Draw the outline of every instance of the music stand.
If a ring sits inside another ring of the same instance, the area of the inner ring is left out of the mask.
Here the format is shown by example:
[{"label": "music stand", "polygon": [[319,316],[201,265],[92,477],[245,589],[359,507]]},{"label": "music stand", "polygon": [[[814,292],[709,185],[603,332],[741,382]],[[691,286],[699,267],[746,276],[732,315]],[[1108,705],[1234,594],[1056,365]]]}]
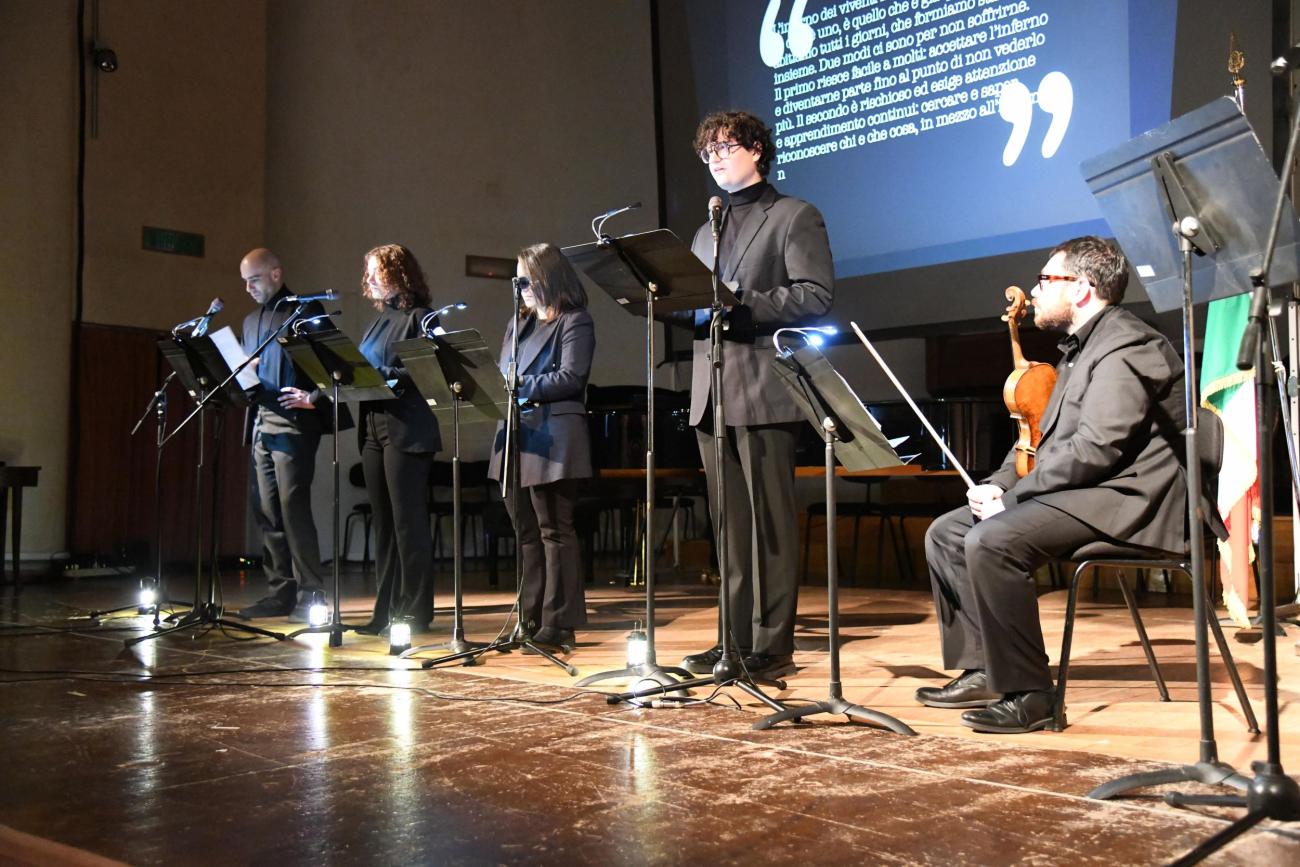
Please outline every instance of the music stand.
[{"label": "music stand", "polygon": [[840,680],[838,614],[838,589],[836,531],[835,463],[837,459],[850,471],[862,471],[903,465],[887,439],[850,387],[818,349],[809,344],[792,352],[781,348],[778,341],[776,355],[771,362],[774,370],[810,424],[818,429],[824,442],[825,470],[828,625],[828,647],[830,663],[829,698],[808,705],[792,706],[755,722],[752,727],[761,731],[786,720],[799,720],[818,713],[842,715],[907,735],[917,733],[895,717],[845,701]]},{"label": "music stand", "polygon": [[332,570],[333,600],[331,619],[327,624],[313,625],[293,631],[286,637],[295,638],[303,634],[329,632],[329,647],[341,647],[343,631],[357,628],[341,622],[340,487],[339,436],[340,420],[340,394],[357,401],[392,399],[395,395],[380,372],[367,361],[350,338],[336,329],[313,331],[300,329],[295,325],[293,335],[279,337],[278,341],[297,367],[321,390],[331,389],[333,496]]},{"label": "music stand", "polygon": [[[1125,776],[1088,792],[1090,798],[1104,799],[1149,786],[1187,781],[1247,789],[1251,782],[1218,759],[1213,729],[1208,646],[1203,523],[1198,512],[1201,484],[1197,442],[1197,387],[1194,364],[1194,304],[1247,292],[1268,243],[1274,240],[1262,204],[1271,200],[1279,183],[1249,123],[1232,100],[1225,97],[1083,163],[1080,167],[1103,214],[1158,311],[1182,308],[1186,413],[1186,462],[1200,733],[1200,761],[1166,770]],[[1276,236],[1277,257],[1267,277],[1273,285],[1294,282],[1300,274],[1300,230],[1292,207],[1279,197],[1275,221],[1286,215]],[[1266,671],[1265,688],[1268,697],[1270,754],[1277,776],[1282,772],[1276,749],[1276,683],[1272,671]],[[1245,803],[1241,798],[1166,794],[1168,803]],[[1283,776],[1289,784],[1294,819],[1296,785]]]},{"label": "music stand", "polygon": [[[165,598],[166,591],[163,574],[161,482],[163,448],[167,425],[168,387],[178,374],[173,369],[153,393],[151,399],[128,435],[134,437],[151,414],[155,419],[155,474],[153,482],[153,532],[154,554],[156,570],[152,582],[155,596],[152,605],[142,605],[138,596],[137,602],[104,610],[93,610],[86,616],[93,621],[98,621],[101,617],[134,609],[138,615],[153,614],[153,628],[160,627],[160,609],[163,605],[176,606],[188,604],[177,600]],[[151,580],[144,575],[139,582],[141,596]]]},{"label": "music stand", "polygon": [[[709,685],[717,689],[732,684],[778,712],[786,707],[760,690],[757,684],[764,681],[784,690],[784,681],[756,678],[747,671],[740,655],[732,645],[726,510],[726,417],[725,413],[723,332],[729,327],[724,318],[725,310],[739,304],[739,300],[720,278],[721,218],[712,220],[712,267],[708,269],[709,293],[703,295],[699,269],[674,249],[683,245],[668,229],[632,237],[645,239],[635,245],[624,245],[602,235],[596,246],[611,245],[618,256],[606,259],[599,273],[623,267],[647,289],[647,308],[652,310],[654,292],[650,292],[650,276],[662,268],[662,276],[670,279],[679,276],[671,266],[688,270],[685,276],[697,278],[689,284],[694,305],[702,309],[703,300],[708,299],[710,347],[710,390],[713,432],[713,450],[716,469],[711,500],[716,506],[715,534],[720,575],[719,596],[719,659],[709,676],[634,690],[608,697],[608,704],[614,704]],[[653,404],[648,402],[649,419],[653,419]],[[655,473],[647,471],[647,483],[651,482]],[[648,504],[647,515],[654,509],[652,499]],[[639,255],[634,259],[630,252],[632,246]],[[647,535],[647,546],[652,545],[652,537]],[[649,442],[651,452],[654,438],[650,435]]]},{"label": "music stand", "polygon": [[[656,577],[654,540],[655,476],[655,364],[654,319],[710,306],[714,298],[710,270],[669,230],[664,229],[618,238],[604,236],[596,242],[561,249],[574,266],[628,312],[645,318],[646,421],[645,510],[641,553],[646,589],[645,661],[628,660],[625,668],[593,674],[576,683],[581,687],[604,680],[638,677],[674,684],[668,674],[690,679],[694,676],[683,668],[659,666],[656,659],[654,586]],[[734,295],[724,288],[724,296],[731,306],[738,302]]]},{"label": "music stand", "polygon": [[[422,645],[409,648],[398,656],[403,659],[426,650],[445,649],[457,654],[486,647],[486,643],[467,641],[464,634],[463,615],[462,485],[461,480],[460,429],[462,423],[497,422],[505,419],[505,382],[485,341],[479,331],[468,329],[399,341],[394,347],[416,388],[440,422],[450,415],[453,434],[452,476],[452,515],[454,608],[452,634],[446,645]],[[469,666],[477,663],[478,656],[467,655],[463,664]]]},{"label": "music stand", "polygon": [[[153,633],[124,640],[126,647],[193,626],[215,626],[283,640],[283,634],[222,617],[224,610],[216,597],[218,541],[217,531],[220,499],[220,459],[221,411],[225,406],[248,407],[249,400],[235,380],[242,367],[232,373],[221,353],[210,337],[185,337],[175,334],[158,342],[161,352],[174,369],[182,385],[196,401],[195,408],[183,422],[157,443],[159,450],[198,415],[198,454],[196,460],[195,522],[196,544],[195,592],[192,609],[166,628],[159,628],[156,616]],[[203,560],[202,492],[207,413],[215,410],[214,448],[207,597],[204,601],[202,584]]]}]

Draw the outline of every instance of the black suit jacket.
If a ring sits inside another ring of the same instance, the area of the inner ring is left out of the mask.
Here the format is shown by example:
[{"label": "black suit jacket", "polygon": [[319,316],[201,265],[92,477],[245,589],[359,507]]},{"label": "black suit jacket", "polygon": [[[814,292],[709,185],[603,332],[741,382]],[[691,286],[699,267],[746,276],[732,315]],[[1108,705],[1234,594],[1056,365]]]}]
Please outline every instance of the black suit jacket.
[{"label": "black suit jacket", "polygon": [[[594,323],[588,311],[580,308],[564,311],[547,324],[534,321],[527,333],[522,332],[519,347],[519,397],[526,402],[520,421],[520,486],[525,487],[572,478],[584,478],[592,475],[591,450],[585,402],[585,394],[595,346]],[[503,425],[499,423],[489,470],[491,478],[499,479],[505,438]],[[509,359],[512,324],[508,324],[500,356],[503,364]]]},{"label": "black suit jacket", "polygon": [[385,307],[371,323],[361,341],[362,346],[378,333],[379,339],[372,350],[377,356],[377,367],[387,380],[396,380],[393,390],[398,394],[395,399],[361,402],[358,427],[358,448],[364,447],[369,413],[382,413],[386,418],[390,444],[400,451],[408,453],[435,453],[441,448],[440,432],[436,418],[424,398],[415,387],[394,348],[398,341],[420,336],[420,321],[431,311],[426,308],[415,308],[406,312]]},{"label": "black suit jacket", "polygon": [[[723,351],[726,424],[736,426],[800,421],[804,418],[771,367],[774,350],[771,334],[779,327],[808,323],[830,312],[833,299],[834,268],[824,220],[819,211],[807,202],[780,194],[771,186],[761,195],[734,242],[732,261],[723,263],[722,280],[739,284],[742,304],[757,333],[752,342],[725,341]],[[690,423],[697,426],[710,407],[711,373],[707,327],[696,331],[693,360]],[[691,249],[706,266],[713,267],[712,231],[707,223],[696,232]]]},{"label": "black suit jacket", "polygon": [[1097,529],[1103,535],[1122,542],[1180,552],[1186,545],[1186,486],[1182,434],[1186,422],[1181,358],[1167,339],[1123,308],[1107,308],[1080,350],[1064,387],[1055,389],[1044,414],[1034,469],[1023,478],[1016,477],[1014,448],[988,481],[1007,489],[1002,501],[1008,506],[1031,499],[1054,506]]},{"label": "black suit jacket", "polygon": [[[264,409],[281,417],[300,433],[319,435],[331,431],[331,400],[293,362],[275,339],[265,348],[256,368],[260,385],[252,392],[252,402],[245,416],[244,444],[250,444],[258,409]],[[241,345],[245,353],[251,354],[264,339],[282,325],[297,308],[296,304],[282,301],[291,294],[286,284],[267,303],[256,308],[245,317],[242,324]],[[280,389],[290,386],[309,392],[315,409],[285,409],[279,405]],[[304,318],[319,316],[326,312],[318,301],[305,305]],[[313,326],[311,330],[322,330],[334,327],[327,318]]]}]

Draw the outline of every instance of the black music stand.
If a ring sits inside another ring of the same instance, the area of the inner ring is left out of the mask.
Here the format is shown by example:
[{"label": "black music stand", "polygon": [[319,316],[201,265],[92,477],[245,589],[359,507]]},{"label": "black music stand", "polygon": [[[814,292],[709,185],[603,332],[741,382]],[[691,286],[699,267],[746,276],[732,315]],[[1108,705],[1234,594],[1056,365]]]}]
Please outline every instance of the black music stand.
[{"label": "black music stand", "polygon": [[[460,431],[462,423],[499,422],[505,419],[505,382],[482,335],[477,330],[468,329],[399,341],[394,347],[416,388],[440,422],[450,415],[453,434],[452,478],[452,514],[454,610],[451,637],[445,645],[422,645],[409,648],[398,656],[405,658],[424,651],[438,649],[460,654],[486,647],[486,643],[468,641],[465,637],[463,619],[462,485],[461,478]],[[478,657],[472,654],[464,657],[464,666],[477,664]]]},{"label": "black music stand", "polygon": [[[1277,179],[1251,127],[1233,100],[1225,97],[1081,164],[1081,169],[1104,215],[1159,311],[1182,307],[1187,421],[1186,456],[1198,694],[1201,733],[1199,762],[1166,770],[1129,775],[1092,790],[1088,797],[1104,799],[1149,786],[1187,781],[1249,789],[1249,798],[1166,794],[1165,801],[1176,804],[1250,805],[1252,821],[1240,820],[1226,836],[1216,835],[1188,856],[1192,863],[1264,818],[1300,819],[1300,790],[1282,772],[1277,743],[1276,677],[1268,647],[1274,640],[1271,620],[1266,620],[1265,683],[1270,761],[1256,764],[1255,784],[1218,759],[1213,730],[1209,668],[1203,527],[1199,512],[1201,485],[1197,445],[1197,384],[1195,379],[1193,305],[1249,291],[1251,283],[1279,285],[1294,282],[1300,274],[1300,229],[1293,209],[1279,193],[1271,228],[1262,206],[1277,193]],[[1261,567],[1269,573],[1260,596],[1272,600],[1271,561]],[[1267,267],[1276,240],[1277,258],[1264,277],[1260,273],[1260,261]],[[1267,376],[1268,363],[1258,358],[1257,377]],[[1260,457],[1262,471],[1271,440],[1264,439]],[[1287,161],[1294,157],[1296,138],[1294,130]],[[1263,543],[1260,556],[1272,557]]]},{"label": "black music stand", "polygon": [[[720,278],[720,249],[721,221],[716,219],[713,223],[712,268],[708,269],[709,293],[703,294],[697,267],[681,254],[685,247],[668,229],[632,236],[637,243],[625,244],[603,236],[595,245],[612,246],[616,255],[605,257],[596,272],[603,277],[598,282],[616,282],[608,272],[626,268],[631,278],[647,288],[647,308],[652,309],[654,291],[650,292],[651,277],[661,277],[667,285],[677,278],[692,278],[688,289],[698,307],[708,298],[710,349],[713,443],[716,471],[712,502],[716,503],[717,517],[714,527],[720,576],[719,595],[719,658],[710,676],[641,688],[611,696],[607,700],[610,705],[625,701],[639,702],[644,698],[708,685],[717,688],[734,685],[776,711],[785,710],[784,705],[762,692],[757,683],[768,683],[784,689],[784,681],[756,678],[746,670],[740,655],[732,644],[729,590],[726,515],[726,466],[723,457],[726,439],[725,397],[723,391],[725,310],[739,304],[739,300]],[[654,479],[652,467],[647,467],[647,484]],[[653,436],[648,436],[649,452],[653,452]],[[648,503],[648,515],[654,510],[652,497]],[[647,533],[647,549],[652,552],[650,537]],[[651,403],[647,408],[653,420],[653,407]],[[648,601],[653,599],[653,593],[647,592]]]},{"label": "black music stand", "polygon": [[[522,299],[518,281],[513,281],[510,350],[507,375],[503,382],[505,399],[505,448],[503,452],[502,478],[504,493],[508,492],[512,500],[514,514],[518,515],[518,498],[520,494],[518,425],[520,413],[518,391],[518,358],[520,311]],[[576,675],[578,669],[534,642],[530,624],[522,618],[522,587],[523,583],[522,552],[517,545],[515,560],[516,596],[514,608],[517,616],[516,629],[508,636],[499,636],[492,643],[424,661],[421,668],[428,669],[444,663],[465,660],[466,666],[490,651],[505,653],[517,648],[542,657],[572,676]]]},{"label": "black music stand", "polygon": [[[693,674],[681,668],[658,666],[655,647],[655,597],[656,562],[654,541],[655,477],[655,366],[654,319],[710,306],[713,299],[711,271],[669,230],[662,229],[620,238],[603,237],[597,242],[565,248],[561,250],[574,266],[628,312],[645,318],[646,421],[645,510],[640,557],[646,590],[645,661],[629,661],[624,668],[590,675],[577,683],[578,687],[610,679],[644,678],[664,684],[677,685],[668,675],[691,679]],[[738,302],[729,290],[723,290],[731,305]]]},{"label": "black music stand", "polygon": [[[195,408],[183,422],[158,442],[159,450],[194,418],[198,416],[198,455],[196,461],[196,556],[194,601],[191,610],[178,618],[168,627],[160,628],[156,618],[153,632],[123,641],[126,647],[183,629],[200,626],[227,628],[284,641],[283,634],[225,618],[223,605],[217,601],[217,560],[219,544],[217,531],[220,508],[220,443],[222,412],[226,405],[248,407],[249,400],[235,380],[246,363],[232,372],[210,337],[185,337],[173,335],[157,344],[177,374],[183,386],[196,401]],[[207,598],[203,599],[203,538],[202,501],[207,412],[214,412],[214,456],[213,460]]]},{"label": "black music stand", "polygon": [[156,570],[152,580],[144,575],[139,582],[141,596],[150,581],[154,591],[154,602],[150,605],[142,605],[138,596],[137,602],[109,609],[91,611],[87,616],[91,621],[98,621],[101,617],[134,609],[138,615],[147,615],[152,611],[154,628],[160,627],[160,608],[165,605],[170,607],[188,605],[182,601],[165,598],[166,589],[163,572],[161,482],[163,447],[166,434],[168,398],[166,393],[169,385],[177,376],[178,371],[174,370],[164,378],[128,435],[134,436],[151,414],[155,419],[155,474],[153,482],[153,529],[154,555]]},{"label": "black music stand", "polygon": [[367,361],[350,338],[336,329],[309,331],[295,326],[293,335],[279,337],[278,341],[296,365],[321,390],[329,389],[331,393],[333,496],[332,570],[333,602],[330,622],[299,629],[286,636],[292,638],[311,633],[329,633],[329,647],[341,647],[343,631],[357,628],[341,622],[340,489],[339,434],[340,426],[340,396],[357,401],[392,399],[395,395],[380,372]]},{"label": "black music stand", "polygon": [[828,599],[828,647],[830,662],[829,698],[808,705],[792,706],[757,721],[752,727],[761,730],[787,720],[797,721],[814,714],[843,715],[905,735],[915,735],[916,731],[892,716],[844,700],[840,678],[839,651],[835,471],[836,459],[852,472],[903,465],[884,435],[856,395],[825,357],[813,345],[804,346],[792,352],[781,349],[779,342],[777,354],[772,361],[773,368],[807,419],[821,434],[825,448],[826,543]]}]

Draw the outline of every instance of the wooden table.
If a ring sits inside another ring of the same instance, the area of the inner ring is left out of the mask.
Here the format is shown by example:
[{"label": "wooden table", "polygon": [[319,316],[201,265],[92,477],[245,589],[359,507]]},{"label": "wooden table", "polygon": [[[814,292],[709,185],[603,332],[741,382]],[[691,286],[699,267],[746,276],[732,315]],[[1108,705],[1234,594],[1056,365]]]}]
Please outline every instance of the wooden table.
[{"label": "wooden table", "polygon": [[13,499],[12,523],[13,537],[12,557],[13,575],[13,584],[17,587],[21,587],[20,567],[22,504],[23,487],[36,487],[40,467],[0,466],[0,583],[5,583],[3,579],[5,570],[3,560],[6,526],[5,518],[11,491]]}]

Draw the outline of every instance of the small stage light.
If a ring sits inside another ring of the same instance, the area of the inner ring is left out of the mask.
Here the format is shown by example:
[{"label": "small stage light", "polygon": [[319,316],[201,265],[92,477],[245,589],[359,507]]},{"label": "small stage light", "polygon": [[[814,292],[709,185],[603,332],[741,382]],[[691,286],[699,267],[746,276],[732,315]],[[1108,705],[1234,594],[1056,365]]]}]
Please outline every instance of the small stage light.
[{"label": "small stage light", "polygon": [[316,627],[325,625],[330,622],[330,610],[323,596],[317,594],[312,600],[308,609],[308,622],[310,627]]},{"label": "small stage light", "polygon": [[395,619],[390,623],[389,632],[389,655],[398,655],[410,647],[411,643],[411,624],[409,618],[401,617]]},{"label": "small stage light", "polygon": [[648,645],[646,633],[641,630],[639,621],[627,637],[626,658],[628,667],[638,667],[646,664],[648,652]]},{"label": "small stage light", "polygon": [[153,585],[152,581],[147,580],[142,582],[138,597],[137,614],[147,614],[152,611],[157,602],[157,593]]}]

